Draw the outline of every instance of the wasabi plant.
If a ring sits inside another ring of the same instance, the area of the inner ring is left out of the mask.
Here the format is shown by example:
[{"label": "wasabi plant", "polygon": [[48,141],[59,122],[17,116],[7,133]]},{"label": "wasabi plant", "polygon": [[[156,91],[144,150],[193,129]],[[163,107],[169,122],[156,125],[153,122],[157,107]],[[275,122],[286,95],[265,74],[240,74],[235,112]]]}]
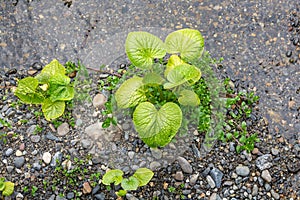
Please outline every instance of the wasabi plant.
[{"label": "wasabi plant", "polygon": [[40,74],[39,74],[34,77],[27,77],[23,79],[19,80],[17,89],[16,89],[14,94],[23,102],[29,104],[36,104],[42,106],[42,111],[45,117],[49,121],[59,117],[64,114],[65,108],[65,102],[73,99],[74,95],[74,88],[68,76],[66,76],[66,71],[65,67],[56,60],[54,60],[44,67]]},{"label": "wasabi plant", "polygon": [[123,178],[124,173],[122,170],[116,169],[108,171],[105,173],[102,179],[102,183],[107,186],[109,186],[112,184],[117,185],[121,184],[122,190],[117,191],[116,194],[118,196],[124,196],[128,193],[126,192],[132,190],[137,190],[139,186],[140,187],[147,185],[152,178],[154,174],[152,171],[146,168],[138,168],[133,175],[128,178]]},{"label": "wasabi plant", "polygon": [[[192,65],[193,61],[198,60],[202,55],[204,47],[204,39],[199,31],[191,29],[183,29],[171,33],[167,36],[164,42],[157,37],[147,32],[132,32],[128,34],[125,45],[126,53],[130,61],[139,71],[138,73],[121,84],[115,94],[115,98],[118,108],[123,109],[130,108],[133,112],[133,123],[141,139],[150,147],[162,147],[168,144],[174,137],[182,125],[184,110],[192,110],[190,108],[197,110],[200,103],[199,97],[191,87],[201,79],[201,71],[198,66]],[[169,56],[168,60],[165,56]],[[158,60],[161,62],[154,62]]]},{"label": "wasabi plant", "polygon": [[5,179],[6,178],[2,177],[0,179],[0,192],[2,192],[2,196],[9,196],[13,194],[14,190],[14,183],[13,183],[9,181],[5,181]]}]

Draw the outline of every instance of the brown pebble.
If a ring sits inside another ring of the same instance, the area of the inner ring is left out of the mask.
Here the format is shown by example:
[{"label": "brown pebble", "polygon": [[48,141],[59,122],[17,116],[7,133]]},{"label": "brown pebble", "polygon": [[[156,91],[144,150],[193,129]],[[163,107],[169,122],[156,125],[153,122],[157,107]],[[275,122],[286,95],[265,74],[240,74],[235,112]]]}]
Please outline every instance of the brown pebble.
[{"label": "brown pebble", "polygon": [[281,143],[285,142],[284,141],[284,139],[285,138],[282,137],[278,138],[278,141]]},{"label": "brown pebble", "polygon": [[23,142],[21,145],[20,143],[19,150],[22,151],[25,149],[25,144]]},{"label": "brown pebble", "polygon": [[86,182],[84,183],[83,184],[83,192],[84,194],[88,194],[91,193],[92,189],[89,183],[90,182]]}]

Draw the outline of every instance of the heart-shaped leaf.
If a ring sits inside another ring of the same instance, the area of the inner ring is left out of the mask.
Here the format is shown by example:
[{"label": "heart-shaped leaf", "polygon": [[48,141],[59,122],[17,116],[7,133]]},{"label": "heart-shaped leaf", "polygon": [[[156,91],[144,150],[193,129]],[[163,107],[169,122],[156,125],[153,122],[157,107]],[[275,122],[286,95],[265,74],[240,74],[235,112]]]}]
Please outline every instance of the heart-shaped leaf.
[{"label": "heart-shaped leaf", "polygon": [[176,55],[171,55],[166,66],[166,69],[164,73],[164,74],[166,78],[168,74],[171,70],[175,69],[173,68],[179,65],[184,64],[186,63]]},{"label": "heart-shaped leaf", "polygon": [[21,99],[24,103],[33,104],[38,104],[43,102],[44,100],[44,98],[42,94],[41,93],[37,93],[36,90],[38,86],[38,80],[35,78],[31,77],[27,77],[23,79],[22,79],[18,82],[18,86],[14,94]]},{"label": "heart-shaped leaf", "polygon": [[181,91],[180,92],[180,98],[179,96],[178,100],[181,105],[188,106],[196,106],[200,104],[200,100],[198,96],[194,91],[190,90],[183,90]]},{"label": "heart-shaped leaf", "polygon": [[161,58],[165,56],[166,52],[164,43],[157,37],[149,33],[145,32],[130,32],[127,37],[125,45],[126,53],[129,59],[132,63],[134,65],[139,68],[148,69],[152,67],[154,57],[155,58]]},{"label": "heart-shaped leaf", "polygon": [[182,64],[177,66],[176,66],[168,73],[167,78],[168,82],[164,84],[164,88],[166,89],[170,89],[183,84],[184,83],[189,83],[190,86],[199,80],[201,76],[201,74],[200,70],[196,67],[192,65],[186,64]]},{"label": "heart-shaped leaf", "polygon": [[70,86],[68,86],[70,82],[70,78],[62,74],[57,74],[56,76],[52,76],[49,81],[50,86],[48,90],[48,94],[50,95],[50,100],[54,102],[55,101],[61,100],[64,101],[73,99],[74,95],[74,88]]},{"label": "heart-shaped leaf", "polygon": [[103,177],[102,182],[105,185],[111,185],[109,184],[114,183],[116,185],[120,184],[122,182],[123,178],[123,173],[124,175],[123,171],[122,171],[118,169],[114,169],[116,170],[111,170],[106,172]]},{"label": "heart-shaped leaf", "polygon": [[141,102],[146,100],[146,96],[144,94],[142,90],[140,90],[141,86],[143,86],[143,78],[142,78],[135,76],[134,77],[127,80],[119,87],[115,94],[115,98],[118,106],[120,108],[126,108],[133,107],[140,103]]},{"label": "heart-shaped leaf", "polygon": [[60,74],[65,75],[65,67],[61,64],[60,64],[58,60],[54,59],[49,64],[44,67],[40,74],[39,73],[36,77],[41,85],[42,84],[48,83],[48,82],[50,78],[51,77],[56,74]]},{"label": "heart-shaped leaf", "polygon": [[51,121],[51,120],[59,117],[64,113],[65,107],[65,102],[63,101],[57,101],[53,102],[49,99],[45,99],[42,105],[42,110],[46,119],[49,121]]},{"label": "heart-shaped leaf", "polygon": [[146,84],[156,84],[160,85],[161,84],[165,81],[159,74],[155,73],[148,73],[144,76],[143,81],[143,82],[146,86]]},{"label": "heart-shaped leaf", "polygon": [[176,103],[169,102],[163,105],[159,111],[155,107],[154,105],[148,102],[143,102],[137,106],[133,114],[133,121],[136,129],[140,137],[149,147],[153,147],[164,146],[169,143],[176,134],[181,125],[182,117],[182,113],[180,108]]},{"label": "heart-shaped leaf", "polygon": [[175,31],[169,34],[166,39],[165,43],[167,47],[167,52],[171,54],[181,53],[180,54],[181,58],[186,61],[191,61],[200,57],[203,51],[204,47],[204,40],[201,34],[198,30],[188,29],[180,29],[182,30]]},{"label": "heart-shaped leaf", "polygon": [[4,183],[5,185],[5,187],[3,191],[2,190],[2,195],[5,196],[9,196],[13,194],[14,190],[14,183],[8,181]]},{"label": "heart-shaped leaf", "polygon": [[138,179],[139,183],[139,186],[142,186],[147,185],[152,178],[154,174],[150,169],[144,168],[141,168],[137,169],[135,173],[134,172],[133,176]]},{"label": "heart-shaped leaf", "polygon": [[132,176],[127,179],[123,179],[121,183],[121,186],[123,189],[128,191],[129,190],[136,190],[138,188],[139,184],[139,180],[136,178]]}]

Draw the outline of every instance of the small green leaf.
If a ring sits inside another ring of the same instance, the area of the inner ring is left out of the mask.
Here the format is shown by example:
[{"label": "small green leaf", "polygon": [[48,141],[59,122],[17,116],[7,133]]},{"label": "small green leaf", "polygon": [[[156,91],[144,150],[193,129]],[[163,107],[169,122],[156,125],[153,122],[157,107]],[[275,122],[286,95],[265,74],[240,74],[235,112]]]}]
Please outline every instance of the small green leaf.
[{"label": "small green leaf", "polygon": [[169,143],[176,134],[181,125],[182,117],[182,113],[180,108],[176,103],[169,102],[163,105],[159,111],[155,107],[152,103],[147,102],[143,102],[137,106],[133,114],[133,121],[136,129],[139,134],[140,138],[150,147],[164,146]]},{"label": "small green leaf", "polygon": [[120,191],[116,192],[116,195],[120,197],[124,196],[128,193],[127,192],[126,190],[118,190]]},{"label": "small green leaf", "polygon": [[65,72],[65,67],[61,64],[60,64],[58,60],[54,59],[49,64],[44,67],[40,74],[39,73],[36,77],[41,85],[42,84],[48,83],[49,79],[54,75],[61,74],[61,75],[65,75],[66,71]]},{"label": "small green leaf", "polygon": [[2,195],[5,196],[9,196],[13,194],[14,190],[14,183],[8,181],[4,183],[5,185],[5,187],[3,191],[2,190]]},{"label": "small green leaf", "polygon": [[42,103],[44,99],[43,95],[37,92],[36,90],[38,86],[38,80],[32,77],[27,77],[23,79],[22,79],[18,82],[18,86],[14,94],[21,99],[24,103],[33,104],[37,104]]},{"label": "small green leaf", "polygon": [[128,191],[129,190],[136,190],[138,188],[139,184],[139,180],[136,178],[132,176],[127,179],[123,179],[121,183],[121,186],[123,189]]},{"label": "small green leaf", "polygon": [[194,91],[188,90],[183,90],[181,91],[180,92],[180,98],[179,96],[178,100],[181,105],[188,106],[198,106],[200,104],[200,100],[198,96]]},{"label": "small green leaf", "polygon": [[129,59],[132,63],[134,65],[139,68],[148,69],[152,67],[154,57],[155,58],[161,58],[165,56],[166,52],[164,43],[157,37],[149,33],[145,32],[130,32],[127,37],[125,44],[126,53]]},{"label": "small green leaf", "polygon": [[3,191],[5,188],[5,182],[2,182],[1,180],[0,185],[0,191]]},{"label": "small green leaf", "polygon": [[51,120],[59,117],[64,113],[65,107],[65,102],[63,101],[57,101],[53,102],[49,99],[45,99],[42,105],[42,110],[46,119],[49,121],[51,121]]},{"label": "small green leaf", "polygon": [[143,81],[143,82],[146,86],[146,84],[156,84],[160,85],[165,81],[159,74],[155,73],[148,73],[144,76]]},{"label": "small green leaf", "polygon": [[175,69],[173,68],[175,67],[182,64],[187,64],[184,61],[179,58],[179,56],[175,55],[171,55],[166,66],[166,69],[164,73],[164,75],[166,78],[168,74],[171,70]]},{"label": "small green leaf", "polygon": [[239,140],[239,142],[244,143],[245,143],[247,138],[244,136],[242,136]]},{"label": "small green leaf", "polygon": [[182,30],[175,31],[169,34],[166,39],[165,43],[167,47],[167,52],[171,54],[181,53],[180,54],[181,58],[186,61],[191,61],[200,57],[203,51],[204,47],[204,40],[201,34],[198,30],[188,29],[180,29]]},{"label": "small green leaf", "polygon": [[142,78],[135,76],[134,77],[127,80],[119,87],[115,94],[115,97],[118,107],[123,108],[127,108],[136,106],[138,104],[143,101],[146,101],[146,97],[144,93],[140,89],[142,85],[143,87],[143,78]]},{"label": "small green leaf", "polygon": [[123,178],[124,177],[122,177],[124,173],[122,173],[124,172],[118,169],[114,169],[116,170],[111,170],[106,172],[103,177],[102,182],[105,185],[111,185],[109,184],[114,183],[116,185],[120,184],[122,182]]},{"label": "small green leaf", "polygon": [[133,176],[138,179],[139,183],[139,186],[142,186],[147,185],[152,178],[154,174],[150,169],[144,168],[141,168],[137,169],[135,173],[134,172]]}]

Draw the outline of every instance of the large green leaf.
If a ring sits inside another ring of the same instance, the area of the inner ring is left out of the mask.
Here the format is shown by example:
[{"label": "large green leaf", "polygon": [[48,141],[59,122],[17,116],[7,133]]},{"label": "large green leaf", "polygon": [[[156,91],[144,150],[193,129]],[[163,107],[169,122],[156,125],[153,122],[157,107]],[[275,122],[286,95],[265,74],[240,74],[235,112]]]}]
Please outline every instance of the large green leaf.
[{"label": "large green leaf", "polygon": [[137,189],[139,185],[139,180],[136,178],[132,176],[127,179],[123,179],[121,183],[121,186],[123,189],[128,191],[129,190],[137,190]]},{"label": "large green leaf", "polygon": [[127,37],[125,45],[126,53],[129,59],[132,63],[134,65],[137,67],[145,69],[151,68],[153,61],[154,58],[161,58],[165,56],[166,52],[164,43],[157,37],[149,33],[145,32],[130,32]]},{"label": "large green leaf", "polygon": [[119,108],[126,108],[133,107],[140,103],[141,102],[146,100],[146,97],[141,89],[140,89],[143,84],[143,78],[142,78],[135,76],[125,81],[118,89],[115,94],[115,97],[117,104]]},{"label": "large green leaf", "polygon": [[14,183],[8,181],[4,183],[5,185],[5,187],[3,191],[2,190],[2,195],[5,196],[9,196],[13,194],[14,190]]},{"label": "large green leaf", "polygon": [[44,98],[42,94],[37,92],[36,90],[38,86],[38,80],[32,77],[27,77],[23,79],[22,79],[18,82],[18,86],[14,94],[21,99],[24,103],[33,104],[38,104],[43,102]]},{"label": "large green leaf", "polygon": [[143,81],[143,82],[146,86],[146,84],[156,84],[160,85],[165,81],[159,74],[155,73],[148,73],[144,76]]},{"label": "large green leaf", "polygon": [[148,102],[143,102],[137,106],[133,114],[133,121],[136,129],[140,137],[147,145],[151,147],[164,146],[169,143],[176,134],[181,125],[182,117],[182,113],[180,108],[176,103],[169,102],[162,106],[160,110],[157,110],[154,105]]},{"label": "large green leaf", "polygon": [[152,178],[154,174],[150,169],[144,168],[141,168],[137,169],[135,173],[134,172],[133,176],[138,179],[139,183],[139,186],[142,186],[147,185]]},{"label": "large green leaf", "polygon": [[65,102],[63,101],[57,101],[53,102],[49,99],[45,99],[42,105],[42,110],[46,119],[49,121],[51,121],[51,120],[59,117],[64,113],[65,107]]},{"label": "large green leaf", "polygon": [[200,100],[198,96],[194,91],[190,90],[183,90],[181,91],[180,92],[180,98],[179,96],[178,100],[181,105],[188,106],[196,106],[200,104]]},{"label": "large green leaf", "polygon": [[64,101],[73,99],[74,95],[74,88],[71,86],[69,86],[70,80],[70,78],[62,74],[58,74],[56,75],[51,77],[49,81],[50,86],[48,90],[48,94],[50,95],[50,100],[54,102],[55,101],[59,100],[63,100]]},{"label": "large green leaf", "polygon": [[123,173],[124,175],[123,171],[122,171],[118,169],[114,169],[116,170],[111,170],[106,172],[103,177],[102,179],[102,183],[105,185],[111,185],[109,184],[114,183],[116,185],[120,184],[122,182],[123,178]]},{"label": "large green leaf", "polygon": [[171,70],[175,69],[173,68],[179,65],[184,64],[186,63],[176,55],[171,55],[166,66],[166,69],[164,73],[164,74],[166,78],[168,74]]},{"label": "large green leaf", "polygon": [[54,59],[49,64],[44,67],[40,74],[39,73],[36,77],[38,80],[40,84],[48,83],[49,79],[54,75],[55,75],[59,74],[64,75],[66,71],[65,72],[65,67],[61,64],[60,64],[58,60]]},{"label": "large green leaf", "polygon": [[166,89],[170,89],[183,84],[183,83],[187,83],[190,85],[194,84],[196,82],[200,79],[201,75],[201,74],[200,70],[196,67],[192,65],[186,64],[183,64],[176,66],[168,73],[167,78],[168,82],[164,84],[164,88]]},{"label": "large green leaf", "polygon": [[204,47],[204,40],[201,34],[198,30],[190,29],[180,29],[182,30],[175,31],[169,34],[166,39],[165,43],[167,47],[167,52],[171,54],[180,53],[181,58],[186,61],[190,61],[196,59],[200,57],[203,51]]}]

